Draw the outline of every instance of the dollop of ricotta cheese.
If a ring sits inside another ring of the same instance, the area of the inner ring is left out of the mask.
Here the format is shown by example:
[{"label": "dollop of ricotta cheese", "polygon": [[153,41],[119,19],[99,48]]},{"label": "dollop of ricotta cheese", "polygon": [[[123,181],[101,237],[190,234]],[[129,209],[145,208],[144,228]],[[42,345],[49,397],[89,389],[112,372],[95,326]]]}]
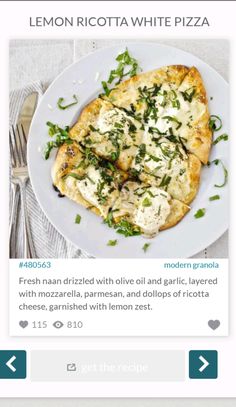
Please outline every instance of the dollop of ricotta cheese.
[{"label": "dollop of ricotta cheese", "polygon": [[170,195],[166,192],[156,187],[150,186],[144,183],[140,184],[136,182],[128,181],[123,185],[121,193],[114,206],[114,217],[126,217],[135,225],[140,227],[142,231],[147,237],[151,237],[157,234],[159,230],[165,223],[167,218],[170,213]]},{"label": "dollop of ricotta cheese", "polygon": [[151,187],[136,201],[137,203],[133,216],[133,222],[142,229],[143,233],[148,236],[152,236],[158,233],[159,229],[164,225],[168,216],[170,212],[170,205],[169,203],[170,197],[168,193],[157,188]]}]

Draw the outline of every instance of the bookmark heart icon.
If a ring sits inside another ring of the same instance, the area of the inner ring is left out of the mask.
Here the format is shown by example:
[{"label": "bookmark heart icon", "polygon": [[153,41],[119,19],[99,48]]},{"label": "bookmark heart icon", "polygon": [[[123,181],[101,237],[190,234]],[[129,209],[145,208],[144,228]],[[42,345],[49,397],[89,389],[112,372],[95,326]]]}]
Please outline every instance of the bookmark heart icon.
[{"label": "bookmark heart icon", "polygon": [[208,326],[213,330],[217,330],[215,329],[219,328],[220,324],[220,321],[218,320],[210,320],[208,322]]},{"label": "bookmark heart icon", "polygon": [[19,323],[20,327],[24,329],[25,328],[28,326],[28,321],[19,321]]}]

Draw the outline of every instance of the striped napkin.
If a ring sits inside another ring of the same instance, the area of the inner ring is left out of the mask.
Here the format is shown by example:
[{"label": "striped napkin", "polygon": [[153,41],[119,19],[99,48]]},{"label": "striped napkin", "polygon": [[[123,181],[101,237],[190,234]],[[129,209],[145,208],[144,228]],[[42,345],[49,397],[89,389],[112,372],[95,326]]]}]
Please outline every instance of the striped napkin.
[{"label": "striped napkin", "polygon": [[[26,189],[26,196],[29,220],[36,254],[36,258],[86,258],[91,257],[88,254],[74,246],[68,241],[54,228],[40,208],[33,191],[30,181],[29,180]],[[22,106],[27,96],[34,92],[38,93],[40,98],[46,90],[46,86],[39,82],[35,82],[22,89],[14,91],[10,93],[9,108],[9,125],[14,126],[17,124],[18,116]],[[23,247],[22,214],[19,196],[19,191],[17,188],[16,197],[18,201],[17,209],[14,216],[14,236],[11,243],[11,252],[13,258],[23,258]],[[12,205],[13,190],[10,185],[10,210]]]}]

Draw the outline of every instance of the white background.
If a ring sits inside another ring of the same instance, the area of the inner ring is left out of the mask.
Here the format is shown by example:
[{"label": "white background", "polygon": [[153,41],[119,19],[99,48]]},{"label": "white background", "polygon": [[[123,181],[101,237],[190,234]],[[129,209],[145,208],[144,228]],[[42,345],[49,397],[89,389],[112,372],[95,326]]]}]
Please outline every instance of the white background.
[{"label": "white background", "polygon": [[[7,78],[8,74],[7,62],[8,58],[8,39],[14,37],[50,37],[70,38],[75,36],[106,37],[118,36],[149,39],[155,36],[161,38],[180,37],[213,38],[217,37],[230,39],[232,56],[230,66],[231,72],[235,72],[235,43],[233,39],[235,28],[235,17],[236,7],[234,2],[145,2],[125,3],[93,2],[84,3],[80,2],[12,2],[6,3],[2,1],[1,6],[1,92],[0,105],[2,137],[8,138],[8,114],[7,110],[8,90]],[[102,395],[117,396],[141,396],[146,397],[172,395],[170,396],[199,397],[232,397],[236,396],[235,389],[235,367],[236,361],[235,338],[235,325],[233,321],[233,310],[236,306],[233,302],[234,278],[234,257],[231,249],[231,324],[230,337],[226,339],[216,339],[191,341],[191,347],[211,349],[217,348],[222,355],[220,367],[222,378],[220,382],[191,381],[186,385],[169,385],[155,386],[147,384],[143,386],[122,385],[105,386],[99,385],[99,388],[84,385],[83,389],[74,389],[73,384],[61,389],[56,385],[45,386],[43,390],[36,384],[29,388],[28,384],[14,383],[14,394],[12,383],[8,388],[4,382],[4,394],[20,395],[26,395],[26,391],[32,396],[66,395],[71,397],[80,395],[92,397]],[[113,30],[109,29],[95,29],[82,31],[76,28],[60,29],[31,29],[27,27],[29,15],[75,15],[90,14],[91,10],[94,15],[119,15],[123,12],[127,15],[145,15],[207,15],[211,23],[211,28],[153,28],[139,29],[137,33],[133,28],[122,30],[118,28]],[[1,259],[0,290],[1,330],[2,348],[28,348],[29,344],[23,339],[18,339],[16,344],[13,339],[7,340],[7,315],[2,310],[7,309],[8,230],[8,220],[6,216],[8,209],[7,197],[8,193],[8,158],[7,142],[3,140],[0,167],[2,186],[2,193],[0,217],[1,231],[1,242],[0,249]],[[190,347],[189,339],[167,340],[158,342],[154,339],[141,339],[134,341],[137,348],[148,346],[148,348],[182,348],[183,346]],[[113,340],[97,340],[97,347],[110,348],[118,346],[128,348],[134,348],[133,340],[131,339],[117,343]],[[60,348],[68,345],[63,340],[57,339],[57,346],[53,340],[49,339],[47,343],[35,340],[30,340],[32,348]],[[231,173],[231,183],[235,185],[234,177],[235,171],[235,160],[232,160]],[[92,340],[81,341],[81,348],[92,346]],[[68,346],[72,347],[74,342],[78,347],[78,340],[69,340]],[[231,210],[231,228],[235,221],[235,215]],[[231,248],[235,247],[235,237],[231,236]],[[234,91],[232,91],[232,110],[235,111],[235,103],[233,99]],[[231,88],[235,86],[235,78],[231,76]],[[231,151],[235,151],[234,141],[231,139]],[[231,208],[235,207],[232,193],[231,202]]]}]

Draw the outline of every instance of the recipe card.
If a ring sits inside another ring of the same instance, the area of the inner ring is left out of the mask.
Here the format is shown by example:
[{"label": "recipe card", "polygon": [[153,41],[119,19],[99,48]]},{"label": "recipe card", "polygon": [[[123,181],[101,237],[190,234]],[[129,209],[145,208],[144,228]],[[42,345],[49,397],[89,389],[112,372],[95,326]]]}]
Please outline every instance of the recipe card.
[{"label": "recipe card", "polygon": [[[1,164],[3,178],[1,243],[2,269],[0,276],[1,303],[0,338],[0,396],[12,397],[12,383],[15,397],[167,397],[217,397],[235,397],[234,374],[235,346],[233,220],[229,203],[229,186],[234,162],[229,155],[234,149],[230,124],[234,117],[233,110],[235,45],[234,22],[235,4],[231,2],[195,2],[125,2],[76,2],[45,2],[27,2],[1,2],[2,36],[2,137],[8,137]],[[233,235],[229,243],[229,224]]]}]

